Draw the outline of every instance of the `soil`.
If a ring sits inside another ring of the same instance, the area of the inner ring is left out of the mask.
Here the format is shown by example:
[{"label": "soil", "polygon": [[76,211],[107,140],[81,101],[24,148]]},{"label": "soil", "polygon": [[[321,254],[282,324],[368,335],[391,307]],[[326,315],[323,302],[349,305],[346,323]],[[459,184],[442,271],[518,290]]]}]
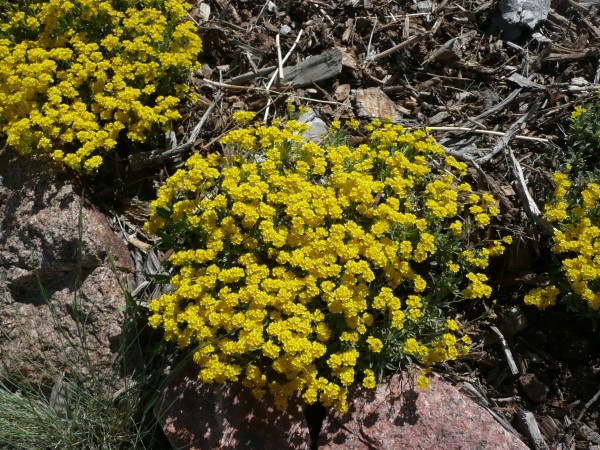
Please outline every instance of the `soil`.
[{"label": "soil", "polygon": [[[467,320],[486,312],[486,318],[473,323],[468,333],[481,338],[467,358],[435,368],[453,383],[474,388],[482,402],[522,433],[532,448],[585,449],[600,445],[600,334],[592,321],[578,321],[571,312],[557,308],[542,312],[522,305],[524,293],[548,280],[543,276],[548,256],[543,250],[544,230],[535,224],[514,175],[519,167],[524,173],[525,190],[534,199],[551,187],[550,176],[565,155],[570,112],[596,94],[600,76],[600,3],[596,0],[554,0],[546,17],[531,29],[527,24],[507,24],[497,2],[482,0],[450,2],[371,0],[215,0],[196,4],[190,13],[203,39],[202,66],[190,79],[198,101],[187,107],[175,135],[181,144],[189,140],[195,127],[200,130],[190,146],[178,148],[159,159],[143,158],[130,167],[132,183],[119,193],[122,202],[115,220],[130,237],[133,233],[141,240],[130,240],[134,249],[145,250],[152,239],[140,232],[154,188],[193,152],[207,152],[232,127],[231,114],[246,109],[262,117],[268,109],[269,118],[286,116],[286,101],[312,108],[324,122],[358,117],[366,122],[384,108],[390,108],[395,120],[407,127],[427,127],[450,154],[469,162],[474,183],[482,190],[492,190],[500,199],[502,218],[494,223],[495,231],[515,237],[510,250],[494,269],[497,301],[470,307],[464,313]],[[281,65],[286,69],[314,57],[335,73],[322,80],[323,67],[307,78],[308,69],[301,71],[300,79],[275,79],[273,86],[268,85],[274,67],[289,53],[289,58]],[[139,281],[157,269],[157,256],[149,262],[138,252]],[[545,442],[534,442],[528,434],[537,425]],[[505,349],[509,350],[517,370],[512,374]],[[533,413],[534,422],[523,426],[527,412]],[[141,297],[152,295],[148,289],[137,294]]]}]

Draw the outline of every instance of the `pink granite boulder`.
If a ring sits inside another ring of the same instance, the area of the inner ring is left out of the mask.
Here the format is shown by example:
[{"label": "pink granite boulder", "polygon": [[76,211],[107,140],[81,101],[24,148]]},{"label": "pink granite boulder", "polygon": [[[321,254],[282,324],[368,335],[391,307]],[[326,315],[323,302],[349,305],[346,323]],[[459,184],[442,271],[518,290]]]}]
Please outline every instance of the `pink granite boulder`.
[{"label": "pink granite boulder", "polygon": [[432,376],[428,390],[416,389],[414,376],[406,373],[396,374],[372,390],[358,388],[350,401],[348,414],[341,414],[331,411],[324,421],[319,440],[319,450],[411,449],[436,450],[480,449],[507,450],[527,450],[528,448],[518,437],[504,429],[492,416],[489,412],[458,391],[455,387],[436,375]]},{"label": "pink granite boulder", "polygon": [[81,195],[82,188],[72,181],[65,169],[49,160],[21,157],[8,150],[0,151],[0,380],[20,375],[31,383],[53,386],[57,372],[70,377],[76,372],[86,378],[93,373],[109,385],[119,385],[119,367],[114,363],[120,355],[119,344],[126,300],[119,283],[125,284],[135,269],[126,243],[116,236],[104,214]]},{"label": "pink granite boulder", "polygon": [[283,413],[274,408],[272,400],[268,397],[263,400],[256,400],[249,390],[244,388],[240,383],[231,383],[208,385],[197,380],[197,366],[191,362],[177,375],[165,390],[155,406],[154,413],[173,448],[190,450],[199,449],[310,449],[309,430],[300,403],[291,401],[287,411]]}]

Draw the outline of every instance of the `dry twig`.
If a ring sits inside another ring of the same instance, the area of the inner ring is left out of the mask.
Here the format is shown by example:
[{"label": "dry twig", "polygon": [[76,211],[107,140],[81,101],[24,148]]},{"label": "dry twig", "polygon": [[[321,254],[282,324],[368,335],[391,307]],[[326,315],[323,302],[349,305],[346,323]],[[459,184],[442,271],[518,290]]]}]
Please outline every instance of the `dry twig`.
[{"label": "dry twig", "polygon": [[511,139],[516,136],[516,134],[524,123],[532,116],[537,113],[539,106],[539,102],[535,102],[532,107],[530,107],[526,114],[522,115],[517,121],[510,126],[508,130],[500,140],[494,147],[491,152],[477,160],[478,164],[483,164],[489,161],[498,154],[502,152],[507,146]]}]

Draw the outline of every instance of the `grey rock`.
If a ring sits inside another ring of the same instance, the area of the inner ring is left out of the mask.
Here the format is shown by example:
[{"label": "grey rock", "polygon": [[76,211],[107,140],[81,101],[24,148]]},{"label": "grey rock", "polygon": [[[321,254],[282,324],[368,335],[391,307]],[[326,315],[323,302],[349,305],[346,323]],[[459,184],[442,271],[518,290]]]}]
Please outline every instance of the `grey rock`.
[{"label": "grey rock", "polygon": [[501,0],[500,5],[500,10],[502,18],[509,24],[514,25],[523,25],[533,29],[536,27],[539,22],[546,20],[548,13],[549,13],[551,1],[549,0]]},{"label": "grey rock", "polygon": [[323,140],[323,136],[327,135],[328,131],[328,128],[325,122],[320,118],[317,115],[313,110],[311,110],[302,114],[301,115],[298,120],[299,123],[305,123],[310,126],[310,129],[303,133],[302,137],[303,137],[305,141],[311,141],[320,144]]}]

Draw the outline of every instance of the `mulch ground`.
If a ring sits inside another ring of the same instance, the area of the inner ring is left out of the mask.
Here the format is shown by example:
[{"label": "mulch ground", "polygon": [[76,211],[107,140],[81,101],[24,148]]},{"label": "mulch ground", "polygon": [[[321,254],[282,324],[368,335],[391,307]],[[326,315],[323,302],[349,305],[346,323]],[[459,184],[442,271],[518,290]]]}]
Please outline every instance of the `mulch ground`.
[{"label": "mulch ground", "polygon": [[[543,313],[523,306],[523,294],[545,280],[542,275],[548,256],[542,244],[544,235],[527,214],[523,204],[551,189],[550,176],[564,156],[570,111],[593,96],[600,85],[600,3],[596,0],[555,0],[548,14],[534,29],[504,23],[497,2],[483,0],[398,2],[387,0],[245,0],[218,0],[197,4],[189,14],[197,23],[203,40],[202,67],[191,79],[198,101],[188,107],[175,135],[182,144],[154,159],[150,155],[131,162],[132,180],[145,180],[145,187],[120,191],[122,201],[118,224],[127,235],[138,234],[153,189],[193,151],[206,152],[234,125],[230,118],[235,110],[251,110],[261,117],[268,111],[269,117],[285,117],[287,100],[312,108],[324,122],[354,117],[367,120],[384,112],[406,127],[427,127],[448,152],[470,163],[474,183],[483,190],[491,190],[500,198],[503,217],[493,225],[503,235],[512,234],[515,242],[494,270],[497,304],[480,305],[465,313],[469,319],[485,311],[487,318],[477,322],[469,332],[482,338],[469,357],[436,369],[490,409],[507,427],[513,427],[533,448],[586,449],[600,444],[600,334],[587,322],[577,322],[569,312],[558,309]],[[131,239],[138,266],[138,286],[157,266],[143,251],[145,243]],[[286,76],[270,80],[281,59]],[[531,439],[537,428],[540,440]],[[525,176],[518,182],[519,168]]]}]

